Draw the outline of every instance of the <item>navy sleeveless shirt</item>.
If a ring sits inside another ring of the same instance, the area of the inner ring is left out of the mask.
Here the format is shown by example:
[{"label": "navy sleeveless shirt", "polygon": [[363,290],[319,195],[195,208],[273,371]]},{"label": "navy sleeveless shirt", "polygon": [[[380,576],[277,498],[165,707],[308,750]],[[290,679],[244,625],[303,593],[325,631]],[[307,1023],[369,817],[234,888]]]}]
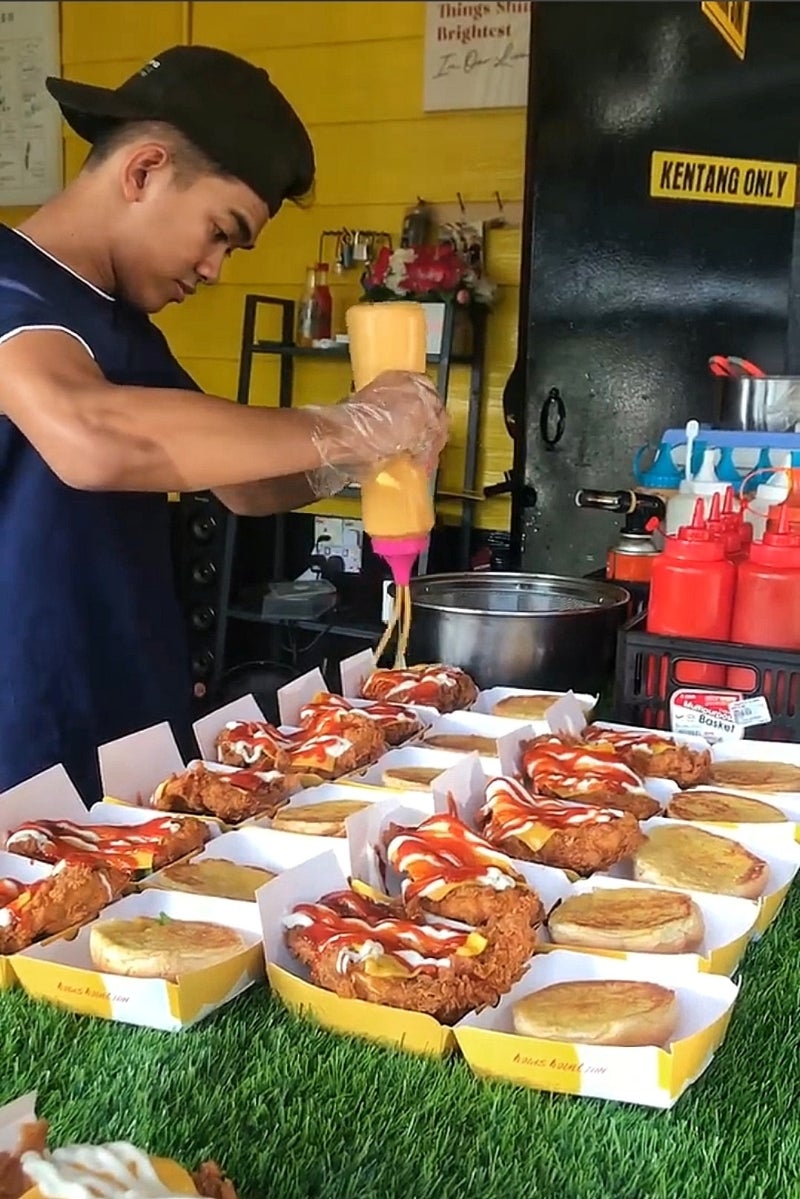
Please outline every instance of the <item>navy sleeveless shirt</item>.
[{"label": "navy sleeveless shirt", "polygon": [[[185,628],[174,588],[167,495],[83,492],[64,485],[12,422],[0,413],[0,792],[60,761],[89,805],[100,797],[96,748],[105,742],[166,720],[184,746],[189,734],[191,689]],[[64,329],[84,344],[109,382],[124,385],[195,389],[195,384],[174,359],[161,332],[144,315],[91,285],[15,231],[0,225],[0,343],[28,329]]]}]

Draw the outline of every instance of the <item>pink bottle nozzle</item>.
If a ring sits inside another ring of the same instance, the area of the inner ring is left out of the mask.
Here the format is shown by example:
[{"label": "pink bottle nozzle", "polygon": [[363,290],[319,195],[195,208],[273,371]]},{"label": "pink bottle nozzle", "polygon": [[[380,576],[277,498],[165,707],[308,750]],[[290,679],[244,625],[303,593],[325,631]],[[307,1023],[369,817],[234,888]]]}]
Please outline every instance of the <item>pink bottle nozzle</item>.
[{"label": "pink bottle nozzle", "polygon": [[408,586],[415,560],[427,549],[430,537],[426,534],[421,536],[414,536],[402,538],[380,537],[372,537],[372,543],[375,553],[384,559],[389,566],[395,583],[399,586]]}]

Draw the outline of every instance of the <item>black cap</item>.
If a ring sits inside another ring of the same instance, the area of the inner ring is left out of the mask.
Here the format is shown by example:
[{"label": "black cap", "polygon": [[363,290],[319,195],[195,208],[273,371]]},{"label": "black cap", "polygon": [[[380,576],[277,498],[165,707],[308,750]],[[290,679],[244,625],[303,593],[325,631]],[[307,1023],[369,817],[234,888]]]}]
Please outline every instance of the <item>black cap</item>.
[{"label": "black cap", "polygon": [[225,172],[243,181],[266,203],[273,218],[284,199],[299,197],[310,190],[314,176],[314,152],[308,133],[290,104],[270,80],[267,72],[230,53],[211,47],[180,45],[160,53],[116,90],[49,76],[45,86],[58,103],[66,121],[79,136],[91,143],[113,126],[126,121],[162,121],[174,127]]}]

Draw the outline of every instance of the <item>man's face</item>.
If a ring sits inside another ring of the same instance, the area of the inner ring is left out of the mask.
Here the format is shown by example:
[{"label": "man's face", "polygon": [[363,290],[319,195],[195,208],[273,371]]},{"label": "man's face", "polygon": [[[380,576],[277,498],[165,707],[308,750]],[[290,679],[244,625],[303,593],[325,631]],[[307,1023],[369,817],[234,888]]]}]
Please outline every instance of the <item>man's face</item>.
[{"label": "man's face", "polygon": [[120,294],[135,307],[147,313],[158,312],[170,303],[180,303],[202,283],[213,283],[218,279],[224,260],[236,249],[251,248],[268,219],[268,208],[247,185],[235,179],[203,174],[186,179],[176,176],[172,165],[140,175],[141,185],[135,194],[135,200],[126,206],[125,220],[115,247],[115,276]]}]

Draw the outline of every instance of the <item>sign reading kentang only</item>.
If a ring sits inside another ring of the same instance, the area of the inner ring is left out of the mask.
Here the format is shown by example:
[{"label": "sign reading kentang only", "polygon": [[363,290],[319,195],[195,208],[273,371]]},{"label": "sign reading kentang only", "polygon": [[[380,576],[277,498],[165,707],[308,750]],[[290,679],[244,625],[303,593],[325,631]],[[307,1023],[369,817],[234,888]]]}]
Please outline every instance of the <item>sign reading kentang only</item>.
[{"label": "sign reading kentang only", "polygon": [[785,208],[794,208],[796,200],[798,167],[793,163],[731,158],[689,153],[656,150],[652,152],[650,174],[650,195],[657,198],[678,200]]}]

